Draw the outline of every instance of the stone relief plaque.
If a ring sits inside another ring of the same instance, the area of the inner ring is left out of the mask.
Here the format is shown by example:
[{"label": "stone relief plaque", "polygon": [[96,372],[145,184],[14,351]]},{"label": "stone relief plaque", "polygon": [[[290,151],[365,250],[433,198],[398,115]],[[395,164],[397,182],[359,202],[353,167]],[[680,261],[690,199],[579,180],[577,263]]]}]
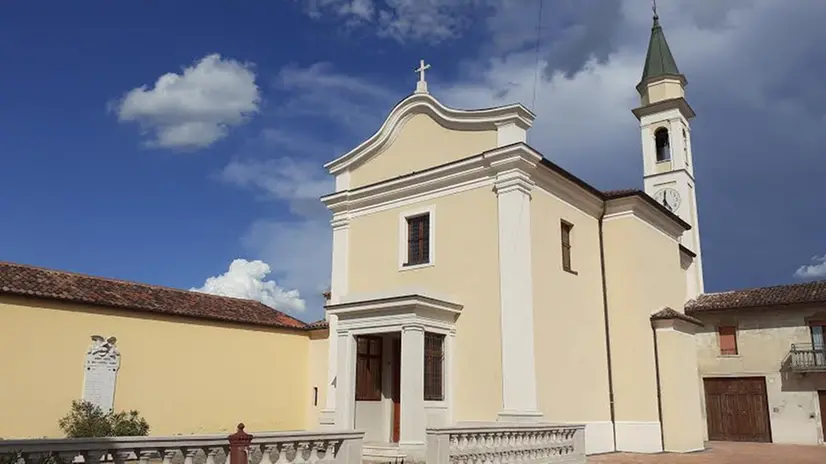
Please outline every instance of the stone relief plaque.
[{"label": "stone relief plaque", "polygon": [[86,352],[83,400],[96,404],[105,412],[112,411],[113,407],[115,386],[117,374],[120,364],[120,354],[115,344],[117,340],[114,336],[106,339],[99,335],[92,335],[92,344]]}]

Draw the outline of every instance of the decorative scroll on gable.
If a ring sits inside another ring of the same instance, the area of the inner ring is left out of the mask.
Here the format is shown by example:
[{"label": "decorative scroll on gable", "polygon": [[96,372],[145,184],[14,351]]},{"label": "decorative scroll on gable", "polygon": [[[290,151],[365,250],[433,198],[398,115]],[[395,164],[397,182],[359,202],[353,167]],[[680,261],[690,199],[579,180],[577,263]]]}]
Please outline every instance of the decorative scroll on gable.
[{"label": "decorative scroll on gable", "polygon": [[525,141],[527,129],[531,126],[535,115],[519,104],[479,110],[456,110],[444,106],[428,93],[416,93],[403,100],[393,109],[380,129],[371,137],[345,155],[324,165],[330,173],[337,176],[337,191],[352,189],[415,172],[421,171],[475,155],[494,148]]}]

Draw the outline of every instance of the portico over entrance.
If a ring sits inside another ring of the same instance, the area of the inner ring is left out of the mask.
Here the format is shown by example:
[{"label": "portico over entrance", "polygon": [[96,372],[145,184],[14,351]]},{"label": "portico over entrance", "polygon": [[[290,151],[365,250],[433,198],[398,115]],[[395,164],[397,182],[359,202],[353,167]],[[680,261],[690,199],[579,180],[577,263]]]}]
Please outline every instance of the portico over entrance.
[{"label": "portico over entrance", "polygon": [[329,317],[337,320],[336,339],[335,424],[337,428],[353,428],[365,430],[367,442],[398,443],[400,449],[413,451],[424,448],[427,426],[442,426],[452,423],[453,348],[455,341],[455,323],[463,307],[458,303],[417,292],[404,292],[394,294],[343,298],[341,302],[327,306]]}]

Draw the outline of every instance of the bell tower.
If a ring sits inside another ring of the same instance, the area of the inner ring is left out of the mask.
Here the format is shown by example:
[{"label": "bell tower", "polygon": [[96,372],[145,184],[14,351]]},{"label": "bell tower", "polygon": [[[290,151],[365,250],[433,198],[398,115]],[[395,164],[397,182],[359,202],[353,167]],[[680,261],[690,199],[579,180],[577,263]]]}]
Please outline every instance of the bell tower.
[{"label": "bell tower", "polygon": [[694,159],[692,154],[690,120],[696,115],[685,98],[686,78],[679,70],[665,38],[655,7],[649,44],[641,80],[636,87],[641,99],[641,106],[631,111],[640,121],[644,174],[644,189],[647,194],[693,227],[681,236],[681,244],[688,252],[683,251],[683,265],[686,270],[686,300],[694,298],[704,291],[694,174]]}]

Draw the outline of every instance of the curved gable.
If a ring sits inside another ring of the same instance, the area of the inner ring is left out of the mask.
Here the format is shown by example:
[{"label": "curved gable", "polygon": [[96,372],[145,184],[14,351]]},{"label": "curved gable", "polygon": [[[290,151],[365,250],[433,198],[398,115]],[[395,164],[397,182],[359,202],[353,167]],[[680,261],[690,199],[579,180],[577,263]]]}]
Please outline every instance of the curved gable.
[{"label": "curved gable", "polygon": [[446,107],[428,94],[413,94],[398,104],[375,134],[345,155],[324,165],[332,175],[350,173],[348,185],[337,189],[351,189],[437,166],[471,156],[493,148],[525,140],[525,133],[535,116],[523,106],[518,104],[479,110],[457,110]]}]

